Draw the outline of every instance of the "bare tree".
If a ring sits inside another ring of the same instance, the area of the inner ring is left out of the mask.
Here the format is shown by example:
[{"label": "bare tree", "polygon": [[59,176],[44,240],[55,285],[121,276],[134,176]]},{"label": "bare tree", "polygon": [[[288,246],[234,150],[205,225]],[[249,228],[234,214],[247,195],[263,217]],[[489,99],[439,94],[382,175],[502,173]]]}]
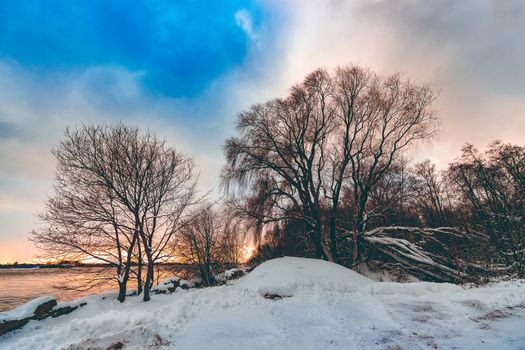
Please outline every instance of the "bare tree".
[{"label": "bare tree", "polygon": [[176,246],[177,256],[186,264],[196,267],[199,276],[205,285],[210,285],[215,282],[214,273],[221,268],[234,266],[238,266],[242,258],[243,243],[242,236],[237,229],[239,228],[235,220],[227,220],[229,219],[224,210],[214,208],[212,204],[203,204],[193,215],[192,221],[181,229],[176,241]]},{"label": "bare tree", "polygon": [[146,279],[144,285],[144,301],[149,300],[149,293],[154,280],[154,269],[156,262],[166,260],[171,257],[168,250],[170,242],[178,230],[192,220],[189,209],[199,202],[196,189],[197,179],[194,170],[194,164],[192,160],[184,155],[164,146],[164,142],[152,144],[145,157],[149,160],[151,169],[144,178],[145,196],[140,218],[140,238],[144,254],[147,259]]},{"label": "bare tree", "polygon": [[[240,114],[237,125],[239,136],[228,139],[225,149],[227,161],[222,177],[226,190],[236,198],[238,212],[258,223],[259,233],[263,225],[292,218],[304,220],[305,229],[314,244],[316,255],[332,261],[338,258],[337,240],[338,214],[342,191],[346,188],[350,189],[353,198],[352,209],[354,218],[354,260],[358,260],[359,240],[371,215],[368,205],[370,193],[405,149],[416,141],[429,138],[435,133],[435,114],[432,108],[434,96],[430,86],[414,84],[396,75],[383,79],[360,66],[339,67],[332,75],[322,69],[309,74],[302,83],[293,87],[289,96],[253,106],[249,111]],[[324,243],[327,234],[330,242],[329,247]],[[328,221],[322,215],[328,208]]]},{"label": "bare tree", "polygon": [[242,221],[232,215],[227,210],[223,210],[222,214],[223,216],[223,222],[220,246],[220,260],[223,267],[230,268],[239,266],[247,258],[246,253],[246,230]]},{"label": "bare tree", "polygon": [[191,224],[182,228],[177,241],[177,249],[178,255],[184,262],[197,268],[199,276],[205,285],[210,285],[214,282],[213,273],[213,269],[217,267],[220,247],[220,238],[222,227],[222,223],[217,212],[211,209],[208,205],[194,214],[194,218]]},{"label": "bare tree", "polygon": [[397,74],[383,80],[372,74],[368,83],[366,93],[358,105],[362,106],[355,115],[352,125],[350,136],[352,143],[349,150],[350,158],[349,180],[353,197],[354,216],[356,223],[354,229],[354,245],[353,260],[356,264],[359,260],[359,253],[360,239],[366,227],[368,221],[374,213],[368,207],[370,193],[386,174],[391,166],[407,147],[419,140],[423,140],[433,136],[436,131],[436,119],[432,104],[434,97],[432,90],[428,85],[416,85],[404,80]]},{"label": "bare tree", "polygon": [[140,264],[137,273],[140,290],[141,284],[141,266],[143,254],[147,257],[147,267],[144,299],[149,300],[149,290],[152,280],[154,262],[161,257],[164,249],[176,230],[176,226],[190,204],[195,192],[195,178],[193,174],[193,162],[150,133],[140,133],[138,129],[121,125],[111,126],[83,125],[76,129],[66,129],[64,139],[53,152],[57,159],[57,169],[55,179],[55,195],[47,201],[45,212],[40,215],[45,225],[42,229],[33,231],[32,240],[49,255],[70,260],[105,263],[116,267],[116,278],[119,288],[118,300],[125,301],[126,287],[136,261]]},{"label": "bare tree", "polygon": [[252,190],[245,203],[241,203],[247,215],[254,218],[258,223],[259,233],[262,225],[291,217],[300,217],[304,220],[305,228],[314,243],[318,256],[324,256],[331,259],[329,251],[322,240],[320,211],[321,187],[321,175],[325,165],[325,160],[322,154],[325,149],[324,145],[328,140],[328,135],[332,127],[330,113],[323,102],[328,90],[329,78],[325,71],[316,71],[307,77],[304,83],[293,88],[289,98],[270,101],[262,105],[256,105],[239,116],[238,127],[241,137],[228,139],[225,149],[228,162],[223,175],[224,185],[229,186],[235,183],[251,186]]},{"label": "bare tree", "polygon": [[525,229],[525,181],[525,148],[497,142],[493,142],[483,154],[471,145],[466,145],[463,149],[462,156],[455,162],[451,164],[448,170],[448,177],[462,195],[464,200],[468,205],[472,214],[474,228],[485,232],[490,238],[501,256],[495,260],[503,260],[511,268],[515,268],[522,273],[525,268],[525,237],[523,233]]},{"label": "bare tree", "polygon": [[[392,224],[408,226],[415,226],[419,223],[417,215],[413,210],[411,203],[414,193],[410,185],[410,172],[408,168],[407,163],[404,159],[400,159],[392,164],[390,168],[374,188],[370,192],[368,208],[371,212],[367,226],[369,230],[381,226],[388,226]],[[345,194],[344,203],[348,209],[352,207],[353,199],[353,195],[350,188]],[[346,225],[348,228],[352,225]],[[350,217],[353,215],[346,215]]]},{"label": "bare tree", "polygon": [[439,227],[451,225],[447,218],[446,208],[448,200],[445,188],[446,185],[435,169],[435,165],[427,160],[415,165],[411,172],[410,181],[411,190],[413,194],[412,199],[416,206],[421,217],[425,220],[424,224],[429,227]]}]

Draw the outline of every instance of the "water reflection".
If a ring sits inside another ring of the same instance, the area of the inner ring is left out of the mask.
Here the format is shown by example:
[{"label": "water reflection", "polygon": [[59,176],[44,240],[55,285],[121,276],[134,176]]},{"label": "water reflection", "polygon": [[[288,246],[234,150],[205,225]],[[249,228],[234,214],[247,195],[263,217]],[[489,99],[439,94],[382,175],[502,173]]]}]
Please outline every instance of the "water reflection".
[{"label": "water reflection", "polygon": [[[114,278],[114,269],[106,268],[40,268],[36,269],[0,269],[0,312],[12,309],[27,302],[28,301],[43,295],[51,295],[55,297],[60,301],[67,301],[76,299],[91,294],[114,291],[117,287]],[[172,268],[161,268],[155,277],[156,281],[177,273]],[[78,286],[87,285],[87,283],[93,284],[92,288],[88,290],[79,290],[65,289],[64,287],[71,286]],[[128,289],[133,289],[137,287],[133,277],[128,285]],[[57,289],[57,286],[62,287]]]}]

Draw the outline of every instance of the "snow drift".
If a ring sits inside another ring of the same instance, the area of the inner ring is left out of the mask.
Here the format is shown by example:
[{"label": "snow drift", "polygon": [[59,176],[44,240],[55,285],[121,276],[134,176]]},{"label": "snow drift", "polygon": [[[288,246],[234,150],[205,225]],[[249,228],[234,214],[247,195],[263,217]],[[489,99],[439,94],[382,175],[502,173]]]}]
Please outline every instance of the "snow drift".
[{"label": "snow drift", "polygon": [[6,312],[0,312],[0,322],[11,320],[21,319],[33,316],[38,307],[43,304],[52,301],[56,299],[51,296],[42,296],[32,300],[27,303],[20,306],[13,310]]},{"label": "snow drift", "polygon": [[237,287],[238,288],[254,291],[262,295],[267,294],[276,294],[282,296],[291,296],[297,291],[328,291],[353,292],[360,288],[373,283],[371,279],[365,277],[356,272],[337,264],[322,260],[290,257],[284,257],[265,262],[259,266],[245,277],[238,282]]}]

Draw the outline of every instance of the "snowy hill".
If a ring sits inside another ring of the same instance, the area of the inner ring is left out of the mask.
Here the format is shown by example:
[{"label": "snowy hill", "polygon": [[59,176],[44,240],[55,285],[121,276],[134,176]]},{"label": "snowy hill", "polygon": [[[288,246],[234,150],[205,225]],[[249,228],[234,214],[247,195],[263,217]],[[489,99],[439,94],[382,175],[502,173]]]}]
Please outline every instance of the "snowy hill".
[{"label": "snowy hill", "polygon": [[131,298],[123,304],[96,296],[84,298],[88,305],[68,315],[42,321],[32,321],[21,330],[0,337],[0,349],[105,349],[109,347],[129,349],[394,349],[525,349],[525,284],[521,281],[505,282],[481,288],[466,288],[448,284],[375,282],[341,266],[323,261],[297,258],[282,258],[265,262],[246,276],[230,285],[211,288],[188,290],[177,289],[175,293],[167,295],[155,295],[151,302],[143,303],[137,298]]},{"label": "snowy hill", "polygon": [[322,260],[287,257],[268,261],[262,264],[244,278],[237,284],[237,288],[245,289],[263,294],[276,294],[284,296],[291,296],[298,290],[303,291],[307,290],[312,291],[328,291],[353,292],[360,288],[373,283],[373,281],[345,267]]}]

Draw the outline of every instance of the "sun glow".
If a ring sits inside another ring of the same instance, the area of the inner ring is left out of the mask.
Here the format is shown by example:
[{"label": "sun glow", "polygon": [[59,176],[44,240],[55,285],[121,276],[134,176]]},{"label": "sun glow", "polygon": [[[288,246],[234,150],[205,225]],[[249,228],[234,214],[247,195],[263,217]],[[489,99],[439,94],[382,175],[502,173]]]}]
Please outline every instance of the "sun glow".
[{"label": "sun glow", "polygon": [[252,258],[254,253],[256,249],[255,245],[251,244],[247,245],[246,245],[243,250],[242,257],[243,261],[245,262]]}]

